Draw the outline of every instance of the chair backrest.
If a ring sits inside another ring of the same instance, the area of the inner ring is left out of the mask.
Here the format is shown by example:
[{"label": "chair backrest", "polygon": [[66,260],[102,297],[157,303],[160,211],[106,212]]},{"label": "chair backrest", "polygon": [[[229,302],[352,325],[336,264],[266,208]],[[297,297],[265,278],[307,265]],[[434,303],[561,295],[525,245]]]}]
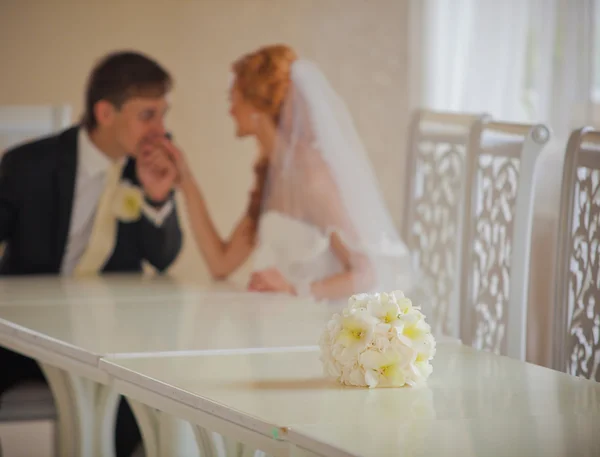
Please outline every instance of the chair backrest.
[{"label": "chair backrest", "polygon": [[[9,149],[19,143],[24,142],[33,138],[50,134],[64,128],[68,127],[71,122],[71,108],[66,105],[2,105],[0,108],[0,161],[6,149]],[[4,250],[4,244],[0,240],[0,258]]]},{"label": "chair backrest", "polygon": [[478,144],[485,115],[438,112],[419,110],[413,114],[410,131],[402,230],[403,238],[413,253],[414,260],[423,274],[431,281],[433,302],[427,305],[431,312],[427,317],[435,333],[458,337],[459,331],[459,277],[461,270],[461,245],[463,210],[466,188],[466,162]]},{"label": "chair backrest", "polygon": [[583,128],[572,132],[567,147],[563,171],[561,194],[556,271],[556,287],[554,308],[555,318],[555,328],[553,340],[553,367],[570,374],[600,381],[600,131],[589,128]]},{"label": "chair backrest", "polygon": [[463,271],[461,277],[461,338],[466,345],[525,360],[528,287],[534,192],[534,176],[537,160],[542,149],[549,142],[550,132],[546,126],[490,122],[485,124],[481,138],[481,142],[472,161],[468,164],[469,188],[465,205],[468,209],[463,238]]}]

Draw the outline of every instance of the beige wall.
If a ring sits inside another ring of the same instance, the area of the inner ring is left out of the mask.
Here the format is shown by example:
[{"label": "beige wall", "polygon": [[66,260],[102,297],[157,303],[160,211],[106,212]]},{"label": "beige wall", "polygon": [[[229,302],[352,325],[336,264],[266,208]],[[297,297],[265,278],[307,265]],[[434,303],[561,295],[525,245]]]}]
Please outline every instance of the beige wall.
[{"label": "beige wall", "polygon": [[[234,58],[262,44],[285,42],[295,47],[300,54],[317,62],[347,102],[378,173],[385,196],[394,217],[398,221],[401,206],[407,108],[408,0],[178,0],[81,2],[46,0],[0,0],[0,59],[1,65],[0,104],[70,103],[79,116],[85,79],[95,59],[106,52],[118,48],[133,48],[150,53],[167,66],[176,78],[173,106],[168,122],[178,142],[188,154],[218,227],[224,233],[229,231],[245,207],[251,178],[250,166],[254,149],[252,141],[237,141],[233,135],[233,125],[227,114],[227,88],[229,65]],[[189,235],[182,253],[173,269],[175,275],[206,280],[206,270]]]}]

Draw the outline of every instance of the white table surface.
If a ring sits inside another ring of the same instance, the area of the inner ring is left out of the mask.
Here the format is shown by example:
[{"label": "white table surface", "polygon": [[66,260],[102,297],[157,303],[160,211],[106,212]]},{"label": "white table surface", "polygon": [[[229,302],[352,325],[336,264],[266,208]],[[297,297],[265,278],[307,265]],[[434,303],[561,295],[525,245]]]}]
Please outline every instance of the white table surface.
[{"label": "white table surface", "polygon": [[539,415],[515,415],[507,419],[506,414],[498,417],[441,419],[380,422],[368,428],[362,423],[349,424],[303,425],[291,427],[287,439],[297,447],[297,451],[290,454],[294,457],[312,456],[327,457],[396,457],[401,456],[476,457],[507,457],[524,456],[533,457],[600,456],[600,441],[598,434],[599,414],[565,414]]},{"label": "white table surface", "polygon": [[292,297],[219,289],[204,288],[188,284],[181,284],[161,278],[117,277],[85,281],[41,279],[37,281],[0,281],[0,334],[29,343],[88,364],[96,365],[102,356],[130,356],[168,352],[221,351],[253,348],[315,346],[325,322],[337,308]]},{"label": "white table surface", "polygon": [[[208,414],[264,436],[271,436],[276,431],[279,437],[284,439],[299,426],[315,426],[301,431],[308,432],[361,423],[364,435],[376,431],[380,422],[403,423],[407,421],[435,422],[441,431],[446,423],[462,423],[467,441],[471,434],[478,435],[477,424],[483,421],[527,422],[526,417],[543,417],[540,433],[532,437],[533,445],[555,431],[555,423],[561,416],[575,414],[591,416],[600,414],[600,384],[566,375],[552,370],[483,352],[454,343],[441,343],[434,361],[434,371],[425,388],[376,389],[372,390],[340,386],[323,376],[318,351],[302,351],[283,353],[256,353],[124,359],[120,360],[102,359],[101,364],[114,379],[122,381],[117,388],[141,401],[150,402],[161,400],[156,407],[184,405],[188,408],[186,419],[205,427]],[[512,428],[505,433],[499,429],[497,439],[510,438]],[[525,450],[529,449],[526,442],[522,442]],[[399,447],[397,455],[403,455]]]},{"label": "white table surface", "polygon": [[76,278],[44,275],[38,276],[30,276],[0,277],[0,305],[37,303],[41,301],[51,304],[62,302],[65,298],[72,299],[78,298],[85,299],[82,303],[91,303],[117,297],[122,300],[137,299],[141,297],[159,300],[174,296],[189,296],[208,291],[226,293],[235,293],[244,292],[235,285],[226,281],[213,283],[209,285],[200,285],[188,280],[179,280],[168,275],[156,276],[118,273],[86,278]]}]

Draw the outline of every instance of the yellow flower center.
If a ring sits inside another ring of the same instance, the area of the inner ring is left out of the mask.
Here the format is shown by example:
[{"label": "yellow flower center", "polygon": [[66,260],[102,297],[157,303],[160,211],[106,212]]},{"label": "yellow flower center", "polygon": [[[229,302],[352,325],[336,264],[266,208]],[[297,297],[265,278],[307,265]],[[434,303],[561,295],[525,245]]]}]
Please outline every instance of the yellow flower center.
[{"label": "yellow flower center", "polygon": [[364,333],[362,329],[354,329],[349,331],[352,337],[358,340],[362,339],[362,338],[364,335]]},{"label": "yellow flower center", "polygon": [[419,337],[421,333],[421,332],[415,325],[404,327],[403,334],[410,339],[415,339]]},{"label": "yellow flower center", "polygon": [[404,374],[397,363],[392,363],[379,367],[379,372],[381,376],[385,377],[392,385],[400,386],[405,384],[405,378]]},{"label": "yellow flower center", "polygon": [[133,212],[137,211],[137,199],[130,195],[126,197],[124,202],[126,210],[129,212]]},{"label": "yellow flower center", "polygon": [[393,365],[388,365],[380,367],[380,372],[382,375],[387,377],[390,373],[393,367]]},{"label": "yellow flower center", "polygon": [[416,358],[416,362],[419,363],[424,362],[428,360],[425,353],[418,353]]}]

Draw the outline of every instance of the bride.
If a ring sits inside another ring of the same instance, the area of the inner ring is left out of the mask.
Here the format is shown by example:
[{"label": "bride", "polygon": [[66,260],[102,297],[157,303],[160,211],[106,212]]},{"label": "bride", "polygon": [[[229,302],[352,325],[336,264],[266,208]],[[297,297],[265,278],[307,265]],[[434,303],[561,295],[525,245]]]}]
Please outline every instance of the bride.
[{"label": "bride", "polygon": [[237,126],[237,137],[253,136],[257,140],[258,152],[254,169],[255,183],[247,210],[228,239],[223,239],[214,227],[201,192],[180,150],[166,139],[162,145],[179,169],[179,186],[184,196],[194,237],[214,278],[227,278],[253,254],[254,266],[247,288],[252,291],[289,293],[324,300],[335,301],[359,292],[402,289],[407,293],[413,287],[414,277],[408,250],[399,237],[379,191],[376,179],[347,109],[317,67],[311,62],[299,59],[292,49],[282,44],[262,48],[239,59],[233,65],[233,80],[230,91],[230,112]]}]

